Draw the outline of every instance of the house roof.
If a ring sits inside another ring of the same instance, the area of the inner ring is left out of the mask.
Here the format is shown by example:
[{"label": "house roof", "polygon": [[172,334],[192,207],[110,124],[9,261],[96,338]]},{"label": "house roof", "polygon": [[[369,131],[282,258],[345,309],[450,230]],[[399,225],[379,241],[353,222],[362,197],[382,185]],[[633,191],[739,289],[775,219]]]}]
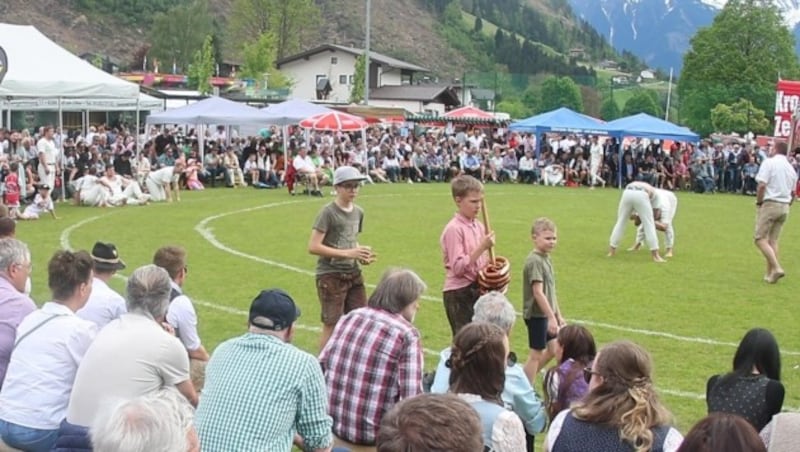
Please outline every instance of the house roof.
[{"label": "house roof", "polygon": [[[333,44],[327,44],[293,55],[277,60],[275,65],[279,70],[281,66],[294,61],[310,57],[323,52],[332,52],[341,51],[356,56],[360,55],[364,53],[364,49],[361,49]],[[419,72],[430,72],[430,70],[423,67],[394,58],[374,51],[370,51],[370,60],[377,63],[395,68],[404,69]]]},{"label": "house roof", "polygon": [[488,89],[480,89],[474,88],[476,89],[471,89],[471,95],[473,99],[482,100],[495,100],[495,91]]},{"label": "house roof", "polygon": [[385,86],[375,89],[370,90],[369,94],[370,98],[387,100],[407,100],[429,102],[437,101],[446,105],[458,105],[460,100],[453,90],[449,86],[415,85],[402,85],[398,86]]}]

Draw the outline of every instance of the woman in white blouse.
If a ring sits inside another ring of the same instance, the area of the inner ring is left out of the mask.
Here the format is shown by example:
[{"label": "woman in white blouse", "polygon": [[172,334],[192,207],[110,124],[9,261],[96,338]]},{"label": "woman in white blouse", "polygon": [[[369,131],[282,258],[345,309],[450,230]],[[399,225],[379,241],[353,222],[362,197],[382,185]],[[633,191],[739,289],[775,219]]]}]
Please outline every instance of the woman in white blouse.
[{"label": "woman in white blouse", "polygon": [[451,356],[447,363],[451,370],[450,381],[450,392],[456,394],[469,403],[479,414],[483,427],[483,439],[485,448],[494,452],[514,452],[526,450],[526,441],[524,428],[519,416],[504,407],[501,396],[504,387],[506,363],[509,347],[507,335],[497,326],[487,323],[475,322],[465,326],[455,335]]}]

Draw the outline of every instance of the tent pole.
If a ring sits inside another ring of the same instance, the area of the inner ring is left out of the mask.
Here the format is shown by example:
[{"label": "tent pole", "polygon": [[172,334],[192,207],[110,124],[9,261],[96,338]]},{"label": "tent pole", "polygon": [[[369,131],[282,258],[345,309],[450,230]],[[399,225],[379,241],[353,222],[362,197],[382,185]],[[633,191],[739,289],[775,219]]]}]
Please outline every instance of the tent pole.
[{"label": "tent pole", "polygon": [[199,159],[201,163],[204,162],[205,138],[205,124],[198,124],[196,132],[198,134],[197,139],[198,139],[198,143]]},{"label": "tent pole", "polygon": [[58,128],[60,137],[59,142],[59,148],[61,159],[61,196],[62,200],[66,198],[65,193],[66,193],[65,186],[66,182],[65,175],[65,169],[66,157],[64,152],[63,125],[62,99],[60,96],[58,99],[58,118],[59,128]]},{"label": "tent pole", "polygon": [[136,157],[138,158],[140,151],[139,135],[140,125],[140,110],[139,99],[137,96],[135,116],[136,114],[135,121],[136,127],[134,135],[135,140],[134,141],[134,149]]},{"label": "tent pole", "polygon": [[288,150],[288,125],[283,125],[282,128],[283,141],[284,153],[284,176],[288,168],[289,157]]}]

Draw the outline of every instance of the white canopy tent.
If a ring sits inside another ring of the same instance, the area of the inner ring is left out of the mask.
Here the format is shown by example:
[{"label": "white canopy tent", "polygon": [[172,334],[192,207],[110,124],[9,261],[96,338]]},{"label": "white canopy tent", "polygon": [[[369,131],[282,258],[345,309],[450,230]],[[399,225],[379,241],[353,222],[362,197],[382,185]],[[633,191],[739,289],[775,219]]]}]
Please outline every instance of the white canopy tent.
[{"label": "white canopy tent", "polygon": [[139,88],[136,84],[123,80],[105,72],[66,50],[48,38],[32,26],[0,24],[0,43],[7,55],[8,70],[0,86],[0,97],[18,98],[23,97],[33,98],[126,99],[136,99],[139,93]]},{"label": "white canopy tent", "polygon": [[[204,133],[202,126],[209,125],[222,125],[226,126],[237,125],[265,125],[268,117],[267,113],[244,104],[218,97],[211,97],[183,107],[168,110],[150,115],[146,119],[146,124],[192,124],[200,126],[197,132],[201,138]],[[204,139],[198,139],[200,158],[204,159]]]},{"label": "white canopy tent", "polygon": [[[88,98],[74,99],[61,99],[61,108],[66,111],[134,111],[138,109],[146,111],[159,110],[163,110],[165,101],[143,93],[139,93],[138,97],[134,99],[92,99]],[[56,110],[58,107],[58,99],[30,98],[18,98],[7,102],[6,107],[12,111],[31,111]]]},{"label": "white canopy tent", "polygon": [[[0,45],[6,56],[5,66],[6,72],[0,85],[0,98],[6,101],[0,103],[0,109],[10,110],[9,103],[21,98],[48,99],[55,99],[59,120],[59,129],[63,129],[63,99],[126,99],[136,104],[137,130],[138,134],[138,109],[139,89],[138,85],[118,78],[99,69],[66,50],[48,38],[33,26],[0,23]],[[62,196],[65,189],[62,171]],[[64,158],[63,141],[60,155]],[[2,116],[0,112],[0,125],[2,125]]]}]

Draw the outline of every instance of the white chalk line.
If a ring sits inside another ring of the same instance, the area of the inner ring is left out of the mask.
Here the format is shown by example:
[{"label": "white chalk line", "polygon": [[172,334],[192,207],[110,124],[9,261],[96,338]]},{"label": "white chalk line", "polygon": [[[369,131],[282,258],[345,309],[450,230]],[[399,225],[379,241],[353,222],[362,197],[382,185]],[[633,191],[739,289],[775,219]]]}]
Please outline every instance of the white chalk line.
[{"label": "white chalk line", "polygon": [[[60,236],[60,244],[63,249],[72,250],[70,239],[71,233],[75,230],[85,225],[115,213],[113,211],[108,213],[87,218],[64,229]],[[226,313],[241,316],[247,317],[249,312],[241,309],[209,302],[208,301],[193,299],[194,304]],[[296,323],[295,325],[298,329],[318,333],[322,331],[322,327]],[[438,356],[439,352],[428,349],[423,349],[424,353],[433,356]],[[118,273],[113,276],[125,281],[128,279],[125,275]]]},{"label": "white chalk line", "polygon": [[[303,201],[286,201],[253,207],[207,217],[195,226],[195,230],[216,248],[234,255],[299,273],[314,276],[314,272],[282,263],[247,254],[231,248],[218,241],[211,230],[206,225],[210,222],[223,217],[257,210],[302,202]],[[732,345],[738,345],[709,339],[678,336],[667,333],[636,329],[589,321],[577,321],[590,325],[635,333],[667,337],[679,340],[685,340],[713,345]],[[105,214],[87,218],[64,229],[60,236],[60,243],[63,249],[72,249],[69,240],[71,233],[80,227],[108,216],[116,212],[110,212]],[[234,315],[247,316],[248,312],[241,309],[200,300],[193,300],[194,303],[203,307]],[[659,388],[659,392],[667,395],[698,400],[705,400],[704,394],[685,391]],[[298,329],[317,333],[321,332],[321,327],[296,323]],[[439,352],[424,347],[423,352],[430,356],[438,356]],[[426,296],[422,298],[434,301],[442,301],[437,298]],[[119,274],[115,275],[121,279],[128,280],[124,275]]]}]

